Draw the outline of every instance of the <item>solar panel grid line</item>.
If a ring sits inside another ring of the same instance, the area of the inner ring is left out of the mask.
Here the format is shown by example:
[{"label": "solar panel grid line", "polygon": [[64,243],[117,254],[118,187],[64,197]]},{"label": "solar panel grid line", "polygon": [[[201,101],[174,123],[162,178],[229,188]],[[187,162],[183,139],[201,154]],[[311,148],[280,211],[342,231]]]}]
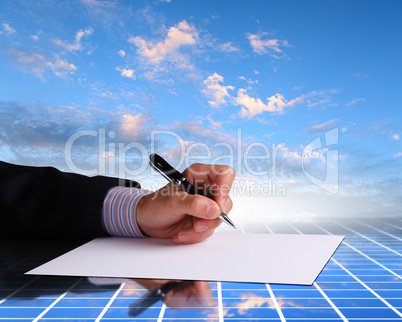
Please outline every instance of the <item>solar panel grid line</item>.
[{"label": "solar panel grid line", "polygon": [[[395,276],[401,279],[402,277],[398,274],[393,271],[380,263],[367,255],[363,253],[359,250],[357,249],[353,246],[348,243],[344,240],[342,243],[357,252],[361,255],[370,260],[381,267]],[[333,234],[331,233],[325,229],[319,226],[317,225],[319,224],[314,223],[314,225],[321,229],[328,234],[332,234],[331,235]]]},{"label": "solar panel grid line", "polygon": [[271,299],[273,302],[275,308],[282,322],[286,322],[286,320],[284,316],[281,308],[280,305],[279,305],[275,295],[274,294],[271,287],[267,282],[266,284],[265,284],[268,291]]},{"label": "solar panel grid line", "polygon": [[391,226],[397,229],[402,230],[402,227],[392,224],[388,222],[382,221],[384,220],[376,219],[376,221],[380,222],[387,225]]},{"label": "solar panel grid line", "polygon": [[240,223],[236,223],[236,225],[240,230],[242,234],[246,233],[243,227]]},{"label": "solar panel grid line", "polygon": [[[331,260],[338,264],[341,267],[358,281],[368,290],[396,313],[400,316],[402,317],[400,312],[395,308],[379,295],[371,288],[359,279],[352,273],[348,270],[342,265],[333,258]],[[331,233],[316,224],[315,225],[320,228],[324,231],[331,234]],[[364,256],[366,254],[360,253]],[[347,290],[342,290],[345,291]]]},{"label": "solar panel grid line", "polygon": [[[57,306],[58,309],[66,308],[71,309],[84,309],[88,307],[86,306]],[[91,306],[92,309],[102,309],[105,307],[103,306]],[[22,306],[18,306],[19,309],[32,308],[31,306],[25,306],[27,307]],[[47,306],[35,306],[35,308],[47,308]],[[127,307],[123,307],[115,306],[112,308],[117,308],[124,309]],[[8,306],[4,306],[1,308],[15,308],[14,306],[6,307]],[[65,300],[65,297],[62,298]]]},{"label": "solar panel grid line", "polygon": [[302,232],[293,225],[290,223],[287,224],[294,229],[298,234],[304,234]]},{"label": "solar panel grid line", "polygon": [[[338,265],[343,269],[355,279],[359,282],[369,291],[374,295],[398,315],[401,317],[402,317],[402,313],[399,311],[389,303],[377,293],[367,285],[359,279],[356,275],[351,272],[336,260],[337,259],[331,258],[331,261],[335,262]],[[316,223],[317,227],[319,227],[321,226],[318,226]]]},{"label": "solar panel grid line", "polygon": [[162,322],[163,320],[164,314],[166,310],[166,305],[167,304],[163,303],[160,311],[158,317],[157,322]]},{"label": "solar panel grid line", "polygon": [[[73,296],[65,296],[64,299],[67,300],[67,299],[71,300],[88,299],[88,297],[83,297],[77,296],[71,297]],[[110,297],[103,297],[91,296],[90,298],[95,300],[98,299],[110,299]],[[48,297],[41,297],[42,299],[46,299]],[[133,297],[132,299],[138,299]]]},{"label": "solar panel grid line", "polygon": [[327,301],[339,316],[343,321],[348,322],[348,320],[339,309],[326,294],[316,282],[313,283],[313,284]]},{"label": "solar panel grid line", "polygon": [[330,220],[336,224],[354,233],[355,234],[360,236],[390,251],[402,257],[402,254],[372,239],[352,229],[347,227],[344,225],[339,223],[334,220],[328,218],[328,220]]},{"label": "solar panel grid line", "polygon": [[31,322],[36,322],[38,321],[51,309],[71,290],[83,279],[81,278],[76,281],[76,282],[72,284],[70,288],[69,288],[63,293],[54,301]]},{"label": "solar panel grid line", "polygon": [[268,224],[264,223],[263,224],[266,229],[267,229],[270,234],[274,234],[274,233],[271,228],[270,228]]},{"label": "solar panel grid line", "polygon": [[223,322],[224,320],[223,304],[222,295],[222,291],[221,282],[218,281],[217,284],[218,303],[218,312],[219,322]]},{"label": "solar panel grid line", "polygon": [[[271,287],[268,285],[270,284],[266,284],[267,289],[269,293],[270,297],[274,304],[276,310],[282,322],[284,321],[286,322],[286,320],[283,315],[277,301],[275,296],[272,291]],[[245,234],[246,232],[243,227],[240,223],[237,223],[237,225],[240,229],[242,234]],[[264,225],[265,228],[272,233],[274,232],[268,227],[269,226]],[[222,320],[223,322],[223,309],[222,311]],[[219,305],[219,308],[221,308],[221,305]],[[219,318],[221,315],[221,314],[219,314]],[[222,301],[222,298],[219,300]],[[221,322],[221,319],[218,320]]]},{"label": "solar panel grid line", "polygon": [[32,279],[32,280],[28,282],[24,285],[10,294],[6,297],[1,300],[0,301],[0,305],[13,296],[19,292],[32,283],[40,277],[38,276]]},{"label": "solar panel grid line", "polygon": [[109,301],[98,316],[95,321],[95,322],[99,322],[103,317],[107,311],[110,307],[113,302],[124,287],[127,284],[123,282],[110,299]]},{"label": "solar panel grid line", "polygon": [[373,227],[370,225],[364,223],[359,220],[355,219],[352,218],[352,219],[360,224],[370,228],[386,235],[396,239],[400,241],[402,241],[402,238],[400,238],[389,233],[374,227]]},{"label": "solar panel grid line", "polygon": [[[383,284],[395,284],[395,280],[394,282],[390,281],[375,281],[376,283]],[[322,283],[329,284],[340,284],[338,283],[343,281],[341,281],[322,281]],[[359,284],[359,282],[347,281],[349,285],[350,284]]]},{"label": "solar panel grid line", "polygon": [[[313,283],[313,284],[317,289],[320,293],[335,311],[342,320],[342,321],[347,322],[349,321],[346,318],[339,309],[331,300],[316,282]],[[303,235],[302,231],[297,228],[293,225],[289,223],[290,226],[298,233]],[[311,307],[310,308],[311,310]]]},{"label": "solar panel grid line", "polygon": [[38,252],[31,254],[27,257],[26,257],[20,261],[11,266],[6,268],[6,269],[0,271],[0,274],[4,274],[3,273],[18,266],[22,263],[31,258],[35,256],[41,252],[42,251],[38,251]]}]

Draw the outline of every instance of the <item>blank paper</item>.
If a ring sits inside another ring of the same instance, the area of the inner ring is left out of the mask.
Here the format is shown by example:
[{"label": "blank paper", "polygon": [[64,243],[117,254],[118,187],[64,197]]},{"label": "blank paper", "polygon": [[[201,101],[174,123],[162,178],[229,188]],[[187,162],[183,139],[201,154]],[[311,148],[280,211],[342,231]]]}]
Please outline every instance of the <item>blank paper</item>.
[{"label": "blank paper", "polygon": [[201,243],[190,245],[175,245],[171,239],[110,237],[95,239],[61,256],[26,273],[26,274],[43,275],[90,276],[105,277],[168,279],[246,282],[295,284],[311,285],[344,238],[344,236],[316,235],[276,234],[233,234],[217,233]]}]

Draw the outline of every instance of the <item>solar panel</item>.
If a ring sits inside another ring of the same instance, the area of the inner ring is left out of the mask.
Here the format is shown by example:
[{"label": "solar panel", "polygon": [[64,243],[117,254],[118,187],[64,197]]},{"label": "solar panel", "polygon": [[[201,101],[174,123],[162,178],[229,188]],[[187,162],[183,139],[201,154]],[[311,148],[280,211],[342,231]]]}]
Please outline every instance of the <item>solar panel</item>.
[{"label": "solar panel", "polygon": [[141,285],[129,280],[108,280],[68,277],[26,276],[22,273],[79,245],[83,242],[62,241],[51,243],[45,240],[40,241],[2,240],[0,254],[0,321],[155,321],[318,321],[402,321],[402,220],[398,218],[329,218],[292,219],[267,221],[256,224],[244,223],[236,233],[264,232],[269,233],[326,234],[346,235],[345,239],[312,286],[281,285],[273,284],[209,282],[216,303],[211,307],[171,309],[160,301],[136,317],[130,316],[128,307],[147,292]]}]

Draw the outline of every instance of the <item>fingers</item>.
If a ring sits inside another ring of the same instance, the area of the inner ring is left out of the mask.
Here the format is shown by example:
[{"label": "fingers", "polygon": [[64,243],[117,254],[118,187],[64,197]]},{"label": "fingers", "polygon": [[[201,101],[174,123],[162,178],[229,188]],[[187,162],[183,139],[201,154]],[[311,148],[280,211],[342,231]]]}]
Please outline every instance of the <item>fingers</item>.
[{"label": "fingers", "polygon": [[214,219],[218,217],[220,213],[220,208],[218,204],[214,201],[206,197],[199,195],[190,195],[186,193],[182,192],[177,192],[171,200],[172,204],[172,211],[176,211],[178,215],[187,214],[191,215],[198,218],[205,219]]},{"label": "fingers", "polygon": [[233,202],[229,196],[225,196],[222,200],[221,202],[216,201],[220,204],[222,211],[226,214],[227,214],[232,210],[233,206]]},{"label": "fingers", "polygon": [[232,207],[231,205],[231,201],[228,195],[233,183],[235,176],[235,171],[231,167],[215,165],[212,165],[212,171],[209,172],[209,176],[214,183],[217,187],[216,191],[214,191],[214,199],[220,204],[222,208],[226,207],[226,212],[230,211]]},{"label": "fingers", "polygon": [[169,292],[167,294],[164,301],[167,306],[174,310],[188,308],[199,308],[203,307],[206,308],[211,306],[215,303],[213,295],[208,282],[204,281],[195,281],[191,282],[186,282]]},{"label": "fingers", "polygon": [[188,228],[181,231],[175,236],[173,237],[173,241],[177,244],[192,244],[200,242],[206,239],[212,235],[217,227],[221,224],[221,220],[217,218],[213,220],[205,220],[201,219],[194,222],[193,227]]},{"label": "fingers", "polygon": [[209,230],[215,230],[222,222],[219,218],[212,220],[197,219],[194,223],[193,225],[195,233],[203,233]]},{"label": "fingers", "polygon": [[211,165],[196,163],[187,168],[184,173],[190,182],[197,186],[208,186],[213,196],[215,201],[220,205],[225,212],[229,212],[232,207],[232,203],[228,195],[233,183],[235,177],[235,173],[234,169],[228,166],[222,165]]},{"label": "fingers", "polygon": [[195,292],[197,294],[196,299],[198,299],[200,306],[204,306],[209,307],[215,304],[215,302],[209,282],[203,281],[193,281]]},{"label": "fingers", "polygon": [[235,172],[231,167],[220,165],[192,164],[184,173],[187,179],[192,183],[198,187],[202,186],[207,187],[207,192],[212,192],[213,199],[200,195],[191,195],[174,186],[169,184],[152,194],[144,196],[139,202],[137,206],[137,223],[145,235],[161,238],[174,238],[174,241],[179,244],[192,244],[203,240],[209,237],[219,225],[222,222],[217,218],[220,214],[220,210],[228,214],[234,205],[228,194],[235,178]]},{"label": "fingers", "polygon": [[[188,228],[192,228],[194,233],[208,234],[208,232],[216,228],[221,220],[213,221],[220,215],[220,207],[215,201],[206,197],[199,195],[190,195],[182,191],[178,191],[168,185],[153,194],[147,195],[142,198],[137,206],[137,223],[143,233],[149,236],[161,238],[171,238],[175,236],[180,232]],[[203,236],[200,237],[190,236],[192,240],[201,240],[207,238]],[[196,220],[204,220],[199,222]]]}]

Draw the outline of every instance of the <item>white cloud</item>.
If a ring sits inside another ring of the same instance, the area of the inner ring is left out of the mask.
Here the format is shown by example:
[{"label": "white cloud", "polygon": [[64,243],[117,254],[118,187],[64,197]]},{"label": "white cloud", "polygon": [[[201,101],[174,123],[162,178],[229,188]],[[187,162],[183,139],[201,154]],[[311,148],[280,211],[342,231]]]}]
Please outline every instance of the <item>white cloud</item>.
[{"label": "white cloud", "polygon": [[204,81],[205,86],[206,84],[206,89],[202,90],[205,95],[213,99],[207,102],[214,107],[219,107],[222,105],[226,105],[227,101],[226,100],[227,97],[231,97],[227,90],[234,90],[234,86],[226,86],[220,85],[224,80],[224,78],[216,73],[210,76]]},{"label": "white cloud", "polygon": [[[268,98],[265,104],[261,99],[252,97],[247,94],[246,88],[240,88],[238,91],[236,96],[229,94],[228,90],[234,90],[234,86],[226,86],[222,85],[224,79],[220,74],[215,73],[203,81],[206,87],[202,91],[205,95],[213,99],[207,102],[214,107],[219,107],[228,103],[228,101],[241,106],[240,116],[244,118],[251,118],[264,112],[269,112],[279,114],[284,114],[286,110],[296,104],[304,102],[311,106],[322,104],[331,100],[331,95],[340,92],[336,89],[313,91],[307,94],[304,94],[289,101],[284,98],[284,96],[278,93]],[[251,85],[258,83],[257,80],[248,79],[242,75],[237,78],[248,82]]]},{"label": "white cloud", "polygon": [[135,115],[126,113],[128,114],[123,114],[121,120],[121,129],[123,134],[132,138],[140,137],[144,132],[145,131],[145,127],[144,125],[147,120],[146,119],[142,114],[135,114]]},{"label": "white cloud", "polygon": [[54,62],[48,61],[47,63],[48,67],[52,70],[55,75],[62,78],[66,77],[69,74],[73,73],[77,68],[74,64],[70,63],[68,63],[66,59],[62,60],[58,59]]},{"label": "white cloud", "polygon": [[396,158],[399,157],[402,157],[402,152],[399,152],[393,156]]},{"label": "white cloud", "polygon": [[351,106],[356,104],[357,103],[361,101],[365,101],[365,99],[361,98],[354,98],[352,101],[346,104],[347,106]]},{"label": "white cloud", "polygon": [[320,131],[324,131],[333,127],[337,125],[338,121],[338,119],[334,119],[323,123],[318,124],[307,128],[306,130],[313,132]]},{"label": "white cloud", "polygon": [[37,35],[31,35],[29,36],[32,40],[36,41],[39,40],[39,36]]},{"label": "white cloud", "polygon": [[57,45],[67,50],[68,51],[81,51],[83,48],[82,41],[83,37],[87,37],[91,35],[92,35],[93,31],[90,27],[83,30],[81,29],[75,33],[75,36],[73,44],[66,41],[63,41],[59,39],[54,39],[53,42]]},{"label": "white cloud", "polygon": [[118,5],[118,2],[113,0],[81,0],[86,10],[86,16],[91,20],[96,22],[100,22],[103,28],[109,29],[117,25],[120,27],[124,26],[125,17],[129,16],[126,9]]},{"label": "white cloud", "polygon": [[244,118],[251,118],[258,114],[265,112],[270,112],[279,114],[283,114],[285,111],[285,109],[299,103],[303,102],[305,96],[298,97],[288,102],[282,95],[278,93],[268,98],[266,104],[260,99],[251,97],[247,94],[245,89],[239,89],[237,96],[235,100],[238,105],[242,106],[240,113],[240,116]]},{"label": "white cloud", "polygon": [[227,52],[232,52],[239,51],[239,48],[235,47],[230,41],[223,44],[217,46],[217,47],[220,51]]},{"label": "white cloud", "polygon": [[121,72],[121,76],[124,77],[126,77],[132,79],[136,79],[135,73],[134,75],[135,70],[131,69],[127,69],[122,67],[117,67],[116,70]]},{"label": "white cloud", "polygon": [[313,107],[330,103],[332,104],[329,105],[338,105],[330,102],[332,101],[332,95],[337,93],[340,91],[336,89],[330,89],[328,90],[318,90],[310,92],[306,95],[305,95],[308,106],[309,107]]},{"label": "white cloud", "polygon": [[119,52],[118,50],[118,53],[120,57],[125,57],[126,54],[124,50],[120,50]]},{"label": "white cloud", "polygon": [[398,134],[392,134],[392,138],[395,140],[399,140],[400,139],[400,135]]},{"label": "white cloud", "polygon": [[258,83],[258,80],[247,79],[247,78],[243,76],[242,76],[237,77],[241,80],[242,80],[246,81],[249,85],[253,85]]},{"label": "white cloud", "polygon": [[369,77],[369,74],[362,72],[358,73],[353,74],[353,75],[356,79],[361,80]]},{"label": "white cloud", "polygon": [[[213,99],[207,102],[214,107],[219,107],[228,103],[228,101],[241,106],[240,116],[244,118],[251,118],[264,112],[269,112],[279,114],[284,114],[286,109],[304,101],[311,102],[312,97],[324,93],[328,93],[325,91],[315,91],[308,94],[299,96],[294,99],[289,101],[284,98],[284,96],[278,93],[268,98],[265,104],[261,99],[252,97],[247,94],[247,91],[244,87],[239,89],[236,96],[229,94],[228,90],[234,90],[234,86],[226,86],[222,85],[224,78],[220,75],[215,73],[203,81],[206,86],[202,91],[205,95]],[[247,81],[250,85],[253,84],[258,83],[258,81],[254,81],[243,76],[240,76],[239,79]]]},{"label": "white cloud", "polygon": [[206,144],[211,147],[215,144],[219,142],[224,142],[234,146],[238,143],[235,138],[221,127],[221,123],[215,121],[209,117],[205,120],[199,119],[195,120],[182,122],[178,121],[172,122],[169,126],[170,129],[173,128],[177,130],[177,133],[181,133],[183,137],[191,142],[201,142]]},{"label": "white cloud", "polygon": [[64,59],[60,59],[58,58],[53,61],[46,59],[43,55],[36,53],[30,53],[19,51],[12,50],[8,53],[15,57],[15,63],[24,69],[27,69],[41,79],[45,81],[44,74],[46,71],[50,70],[57,76],[63,78],[67,77],[69,74],[73,74],[77,67],[73,64]]},{"label": "white cloud", "polygon": [[7,35],[10,35],[16,32],[17,31],[13,28],[7,23],[3,23],[3,29],[5,33],[6,31]]},{"label": "white cloud", "polygon": [[287,40],[271,39],[267,39],[261,40],[262,37],[267,35],[266,31],[256,34],[248,34],[248,36],[247,37],[254,52],[261,55],[268,53],[277,58],[282,58],[273,53],[281,53],[282,51],[283,50],[279,47],[289,47],[289,44]]},{"label": "white cloud", "polygon": [[102,98],[107,98],[111,99],[116,100],[118,99],[118,95],[115,93],[108,90],[106,90],[104,91],[99,93],[99,96]]},{"label": "white cloud", "polygon": [[177,55],[181,47],[188,45],[188,46],[196,44],[198,40],[198,32],[195,27],[191,26],[184,20],[177,25],[168,29],[166,38],[162,41],[154,43],[154,42],[145,40],[140,37],[130,37],[129,42],[137,46],[139,55],[150,63],[157,64],[170,57]]}]

